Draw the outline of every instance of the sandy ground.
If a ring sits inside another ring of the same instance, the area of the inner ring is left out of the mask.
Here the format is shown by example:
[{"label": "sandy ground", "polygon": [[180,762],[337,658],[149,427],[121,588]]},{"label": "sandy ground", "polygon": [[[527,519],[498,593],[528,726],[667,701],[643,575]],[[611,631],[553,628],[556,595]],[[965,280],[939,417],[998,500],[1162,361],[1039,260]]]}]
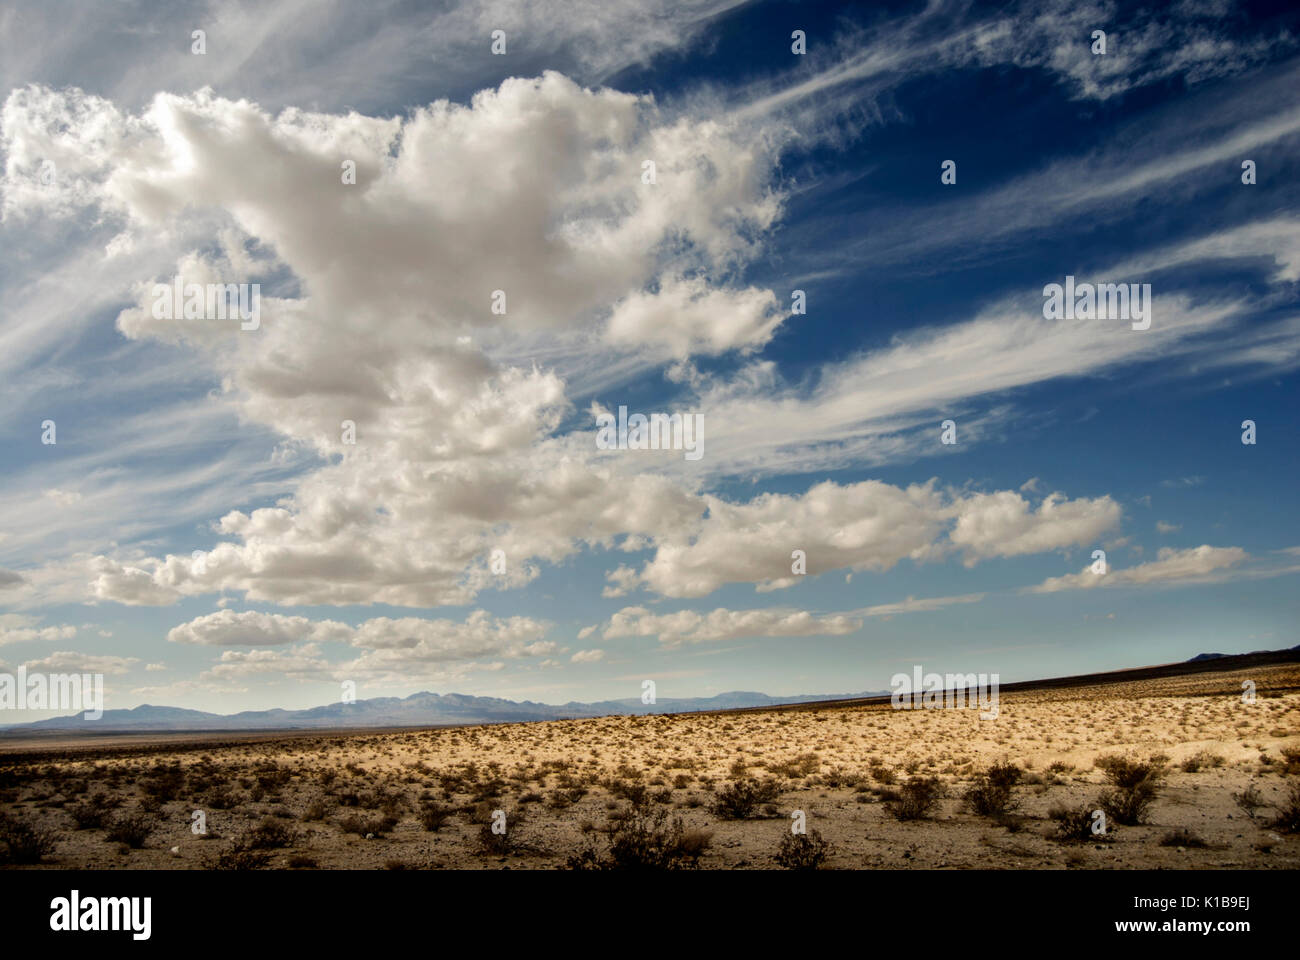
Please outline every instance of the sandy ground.
[{"label": "sandy ground", "polygon": [[[198,869],[228,866],[279,868],[560,869],[584,850],[608,863],[612,830],[637,811],[652,829],[669,830],[681,818],[687,862],[706,868],[772,868],[796,810],[828,844],[823,868],[1295,868],[1300,866],[1300,838],[1283,815],[1300,781],[1300,666],[1292,664],[1194,676],[1002,695],[998,719],[982,721],[973,709],[897,711],[885,705],[745,711],[728,714],[594,719],[345,736],[299,736],[272,741],[175,748],[143,756],[102,746],[55,761],[9,757],[0,763],[0,823],[18,821],[47,831],[52,841],[42,863],[9,868]],[[1156,760],[1155,796],[1143,823],[1125,826],[1108,817],[1106,834],[1066,840],[1049,811],[1098,809],[1108,784],[1105,757]],[[1007,815],[980,815],[963,797],[991,764],[1002,762],[1021,769]],[[936,777],[943,795],[921,819],[900,820],[894,798],[905,783]],[[745,819],[728,819],[717,807],[719,794],[737,782],[767,783],[771,792]],[[145,825],[143,847],[108,838],[108,824],[134,816]],[[427,829],[420,812],[433,807],[446,815],[436,831]],[[1257,684],[1256,702],[1242,703],[1241,680]],[[1233,797],[1254,790],[1260,805],[1248,811]],[[496,810],[504,814],[504,836],[490,832]],[[206,818],[206,835],[191,830],[196,810]],[[76,824],[106,814],[105,826]]]}]

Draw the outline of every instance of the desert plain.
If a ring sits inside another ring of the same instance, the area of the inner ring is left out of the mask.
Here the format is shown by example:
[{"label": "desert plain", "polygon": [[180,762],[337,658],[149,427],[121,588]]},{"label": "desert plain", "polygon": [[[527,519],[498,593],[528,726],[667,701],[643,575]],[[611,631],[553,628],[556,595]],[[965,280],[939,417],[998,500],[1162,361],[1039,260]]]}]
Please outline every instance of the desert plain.
[{"label": "desert plain", "polygon": [[[895,710],[887,700],[678,715],[630,716],[446,728],[244,737],[131,738],[0,747],[0,858],[8,869],[858,869],[1294,869],[1300,865],[1300,664],[1286,663],[1187,675],[1002,693],[994,720],[971,709]],[[1243,681],[1254,682],[1254,697],[1243,696]]]}]

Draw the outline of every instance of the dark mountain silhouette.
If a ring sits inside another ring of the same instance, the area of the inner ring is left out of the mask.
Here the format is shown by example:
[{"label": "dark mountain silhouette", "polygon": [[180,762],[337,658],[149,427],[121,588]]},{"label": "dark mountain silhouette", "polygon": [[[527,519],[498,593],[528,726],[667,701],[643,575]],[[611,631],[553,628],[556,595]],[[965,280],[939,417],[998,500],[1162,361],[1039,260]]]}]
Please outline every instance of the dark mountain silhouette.
[{"label": "dark mountain silhouette", "polygon": [[1255,656],[1265,654],[1281,652],[1293,652],[1300,651],[1300,644],[1285,651],[1276,651],[1260,650],[1252,651],[1246,654],[1236,655],[1228,655],[1221,653],[1202,653],[1190,658],[1187,662],[1192,663],[1209,660],[1219,659],[1229,656]]}]

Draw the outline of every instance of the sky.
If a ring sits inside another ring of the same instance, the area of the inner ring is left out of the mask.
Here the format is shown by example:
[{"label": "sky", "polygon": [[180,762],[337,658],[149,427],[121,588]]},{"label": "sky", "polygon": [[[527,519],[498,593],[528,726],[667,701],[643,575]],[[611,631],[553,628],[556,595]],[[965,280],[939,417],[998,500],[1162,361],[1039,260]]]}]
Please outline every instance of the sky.
[{"label": "sky", "polygon": [[[1296,645],[1300,540],[1295,494],[1300,406],[1300,12],[1285,5],[1185,1],[1157,8],[1086,2],[829,4],[740,2],[96,3],[20,0],[0,11],[0,671],[103,673],[108,709],[159,703],[225,713],[336,702],[346,682],[363,698],[432,690],[556,703],[637,697],[651,678],[661,699],[748,689],[778,695],[884,690],[895,672],[989,672],[1008,682]],[[601,443],[600,417],[620,410],[702,423],[699,453]],[[257,284],[257,321],[159,309],[160,287]],[[1117,308],[1053,315],[1044,290],[1067,279],[1148,292],[1146,323]],[[11,709],[0,723],[47,716]]]}]

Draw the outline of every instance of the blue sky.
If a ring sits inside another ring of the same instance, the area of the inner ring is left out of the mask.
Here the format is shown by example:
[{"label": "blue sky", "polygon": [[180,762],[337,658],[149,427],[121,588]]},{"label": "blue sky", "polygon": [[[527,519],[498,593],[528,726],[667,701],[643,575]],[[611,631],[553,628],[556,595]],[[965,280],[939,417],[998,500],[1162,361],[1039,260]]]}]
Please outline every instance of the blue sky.
[{"label": "blue sky", "polygon": [[[160,702],[223,712],[329,703],[350,680],[362,698],[434,690],[556,702],[638,696],[646,678],[667,698],[746,689],[782,694],[883,689],[894,672],[977,670],[1016,680],[1295,645],[1300,542],[1295,500],[1300,352],[1300,16],[1280,5],[1188,2],[1153,10],[1112,4],[780,4],[776,3],[428,4],[56,4],[16,3],[0,17],[0,146],[4,159],[0,323],[0,669],[104,672],[110,708]],[[1152,285],[1151,328],[1134,331],[1126,318],[1047,319],[1042,288],[1065,279]],[[702,414],[705,455],[597,448],[597,412]],[[153,316],[153,283],[259,283],[262,326]]]}]

